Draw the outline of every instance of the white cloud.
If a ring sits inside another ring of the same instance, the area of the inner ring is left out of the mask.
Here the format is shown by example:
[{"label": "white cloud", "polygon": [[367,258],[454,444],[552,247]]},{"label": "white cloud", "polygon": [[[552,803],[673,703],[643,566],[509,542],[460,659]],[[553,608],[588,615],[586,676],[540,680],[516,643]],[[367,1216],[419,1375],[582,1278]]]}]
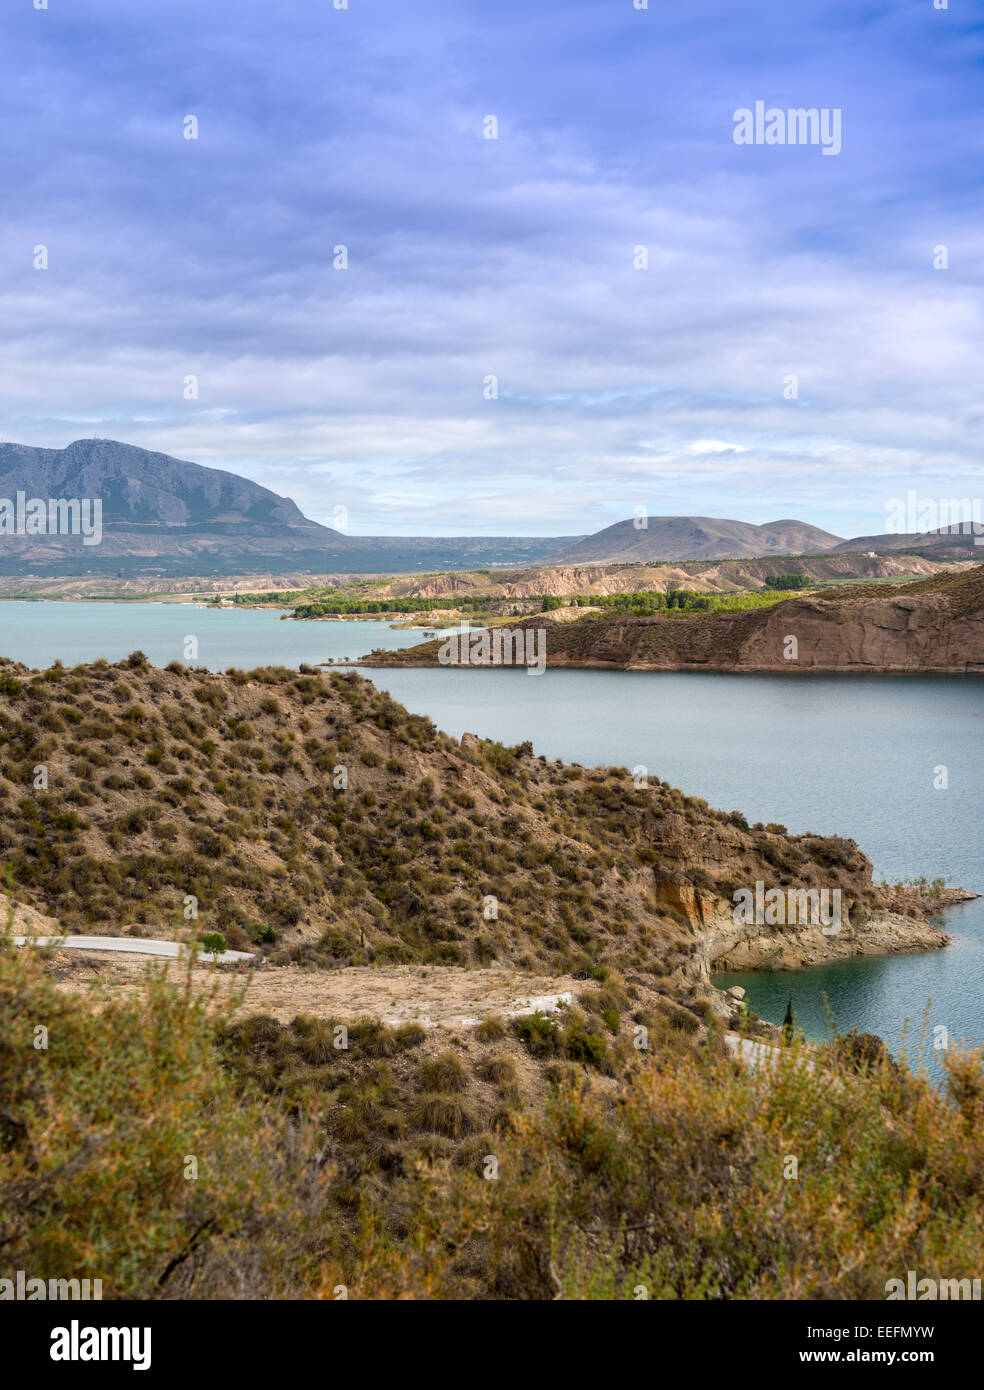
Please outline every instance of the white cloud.
[{"label": "white cloud", "polygon": [[731,453],[738,454],[748,452],[743,446],[718,440],[703,439],[694,441],[689,447],[690,452],[698,454],[724,454]]}]

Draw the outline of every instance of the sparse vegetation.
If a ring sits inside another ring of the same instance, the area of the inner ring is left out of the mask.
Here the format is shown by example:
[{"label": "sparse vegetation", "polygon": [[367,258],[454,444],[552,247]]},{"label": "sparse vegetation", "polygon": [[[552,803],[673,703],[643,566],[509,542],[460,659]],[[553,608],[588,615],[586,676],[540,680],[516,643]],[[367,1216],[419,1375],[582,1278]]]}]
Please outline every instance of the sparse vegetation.
[{"label": "sparse vegetation", "polygon": [[[213,676],[181,668],[158,672],[133,659],[43,674],[5,662],[0,758],[0,825],[18,899],[69,924],[147,932],[178,923],[186,894],[198,899],[203,950],[258,949],[301,972],[366,963],[488,965],[569,974],[578,985],[570,1007],[508,1019],[494,1014],[459,1035],[371,1018],[244,1016],[238,978],[206,969],[207,991],[155,968],[135,993],[61,991],[52,961],[26,950],[0,949],[0,1239],[15,1266],[105,1280],[107,1297],[307,1297],[345,1283],[361,1297],[538,1298],[627,1297],[642,1282],[658,1297],[869,1297],[906,1260],[924,1269],[984,1254],[975,1198],[984,1174],[984,1086],[977,1054],[948,1054],[949,1099],[886,1055],[876,1040],[848,1035],[802,1062],[793,1038],[768,1085],[733,1062],[719,1034],[722,1007],[700,970],[695,894],[725,894],[732,882],[840,884],[858,914],[921,887],[874,888],[868,863],[853,842],[749,823],[655,779],[638,788],[626,769],[566,767],[537,758],[529,744],[455,743],[357,676],[270,668]],[[800,1181],[786,1184],[776,1155],[800,1155]],[[31,1045],[39,1018],[50,1032],[47,1050]],[[196,1183],[183,1175],[189,1156],[200,1166]],[[49,771],[46,790],[33,785],[39,764]]]},{"label": "sparse vegetation", "polygon": [[[711,1031],[668,1028],[612,1075],[560,1055],[570,1042],[591,1036],[586,1016],[550,1026],[535,1016],[516,1031],[529,1039],[568,1039],[539,1070],[538,1091],[519,1091],[516,1055],[480,1049],[469,1061],[446,1046],[417,1059],[423,1032],[392,1030],[367,1019],[339,1049],[332,1021],[301,1016],[286,1026],[256,1015],[236,1021],[153,969],[141,994],[130,999],[62,994],[38,954],[0,949],[0,1238],[13,1267],[42,1268],[50,1277],[100,1277],[108,1298],[141,1298],[316,1297],[343,1283],[359,1298],[631,1299],[644,1283],[651,1298],[883,1298],[886,1279],[909,1267],[931,1274],[980,1268],[984,1253],[977,1198],[984,1175],[984,1085],[979,1054],[950,1051],[946,1094],[886,1056],[878,1041],[849,1035],[804,1060],[799,1043],[784,1049],[769,1080],[732,1062]],[[38,1018],[48,1019],[50,1046],[38,1051],[30,1042]],[[797,1182],[783,1175],[783,1154],[798,1155]],[[197,1165],[197,1181],[185,1180],[190,1154]]]},{"label": "sparse vegetation", "polygon": [[[727,859],[746,881],[774,881],[794,859],[804,885],[834,878],[860,903],[876,900],[864,859],[845,841],[752,834],[739,812],[727,824],[718,812],[657,782],[638,789],[627,770],[560,767],[538,759],[528,741],[511,747],[483,739],[464,749],[357,675],[266,667],[219,676],[178,666],[155,671],[135,654],[117,667],[101,662],[51,674],[0,662],[0,834],[19,898],[71,929],[115,933],[134,923],[173,937],[190,897],[196,899],[202,933],[219,933],[232,947],[310,966],[410,962],[481,965],[497,962],[603,980],[609,970],[648,969],[680,912],[659,888],[665,874],[683,870],[697,887],[711,888],[709,871],[679,855],[696,837],[680,827],[704,827],[707,854]],[[483,905],[490,896],[498,904],[495,920],[485,921]],[[47,788],[34,788],[37,766],[48,771]]]}]

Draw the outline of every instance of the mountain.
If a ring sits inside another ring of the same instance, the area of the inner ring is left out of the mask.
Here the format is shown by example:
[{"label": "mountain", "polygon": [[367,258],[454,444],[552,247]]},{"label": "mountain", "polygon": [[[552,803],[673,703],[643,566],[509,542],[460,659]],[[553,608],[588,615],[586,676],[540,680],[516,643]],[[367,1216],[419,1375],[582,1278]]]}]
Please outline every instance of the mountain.
[{"label": "mountain", "polygon": [[273,535],[288,529],[331,537],[334,542],[345,544],[348,538],[306,519],[294,502],[237,475],[111,440],[80,439],[60,451],[12,443],[0,445],[0,495],[12,498],[19,489],[29,497],[75,497],[102,498],[103,524],[113,530],[210,527],[214,525],[251,527]]},{"label": "mountain", "polygon": [[348,537],[305,518],[294,502],[235,474],[111,440],[81,439],[60,450],[11,443],[0,445],[0,498],[99,499],[102,505],[101,537],[87,545],[81,534],[0,534],[0,572],[128,573],[136,567],[199,572],[272,561],[278,565],[305,554],[341,553],[352,544]]},{"label": "mountain", "polygon": [[[588,536],[410,536],[351,536],[308,519],[294,501],[236,474],[112,440],[80,439],[60,450],[13,443],[0,444],[0,574],[31,578],[135,578],[160,579],[285,573],[327,575],[428,574],[508,566],[610,564],[763,559],[809,555],[914,552],[932,554],[933,559],[981,558],[981,548],[957,527],[938,532],[865,536],[848,540],[790,518],[761,525],[709,517],[649,517],[644,528],[630,518]],[[11,518],[18,494],[28,499],[100,499],[102,506],[102,533],[98,543],[86,544],[80,534],[14,534]]]},{"label": "mountain", "polygon": [[843,542],[834,548],[832,553],[837,554],[876,552],[899,552],[929,554],[935,559],[965,558],[984,561],[984,533],[980,537],[982,544],[977,546],[975,535],[967,530],[962,523],[935,531],[906,533],[889,533],[857,537]]},{"label": "mountain", "polygon": [[821,552],[834,549],[842,538],[800,521],[784,520],[758,525],[731,520],[702,517],[649,517],[645,528],[637,527],[637,519],[630,519],[610,526],[574,545],[550,555],[546,562],[552,565],[609,562],[634,562],[652,560],[739,559]]},{"label": "mountain", "polygon": [[60,450],[10,443],[0,445],[0,499],[33,498],[102,499],[102,536],[98,543],[86,545],[79,534],[0,534],[0,574],[62,575],[224,575],[278,571],[354,574],[401,571],[472,568],[490,564],[533,564],[559,545],[573,543],[581,537],[352,537],[309,520],[291,500],[238,475],[112,440],[81,439]]}]

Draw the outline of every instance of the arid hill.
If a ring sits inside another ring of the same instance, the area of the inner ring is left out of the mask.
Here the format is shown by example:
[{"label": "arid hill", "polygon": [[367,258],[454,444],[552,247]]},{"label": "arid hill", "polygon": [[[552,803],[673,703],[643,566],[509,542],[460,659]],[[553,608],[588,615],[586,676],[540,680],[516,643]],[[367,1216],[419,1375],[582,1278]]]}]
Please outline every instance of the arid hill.
[{"label": "arid hill", "polygon": [[400,576],[372,586],[372,598],[440,598],[483,595],[519,599],[548,595],[565,596],[659,591],[682,587],[700,593],[725,593],[740,590],[763,590],[767,577],[791,569],[817,583],[835,583],[857,578],[880,579],[923,577],[950,570],[948,566],[921,556],[824,555],[791,560],[761,559],[738,561],[697,561],[674,563],[589,564],[490,571],[468,571],[420,576]]},{"label": "arid hill", "polygon": [[[230,945],[321,965],[426,962],[603,976],[608,969],[643,973],[684,994],[706,988],[709,969],[719,959],[791,965],[828,956],[936,946],[945,941],[914,899],[908,912],[871,882],[871,866],[853,842],[747,824],[739,812],[719,812],[654,778],[640,788],[626,769],[590,769],[546,763],[525,745],[511,749],[467,735],[460,745],[358,676],[272,668],[215,675],[174,666],[157,671],[136,653],[128,662],[32,672],[7,661],[0,668],[0,850],[11,871],[13,897],[68,929],[171,937],[190,920],[223,931]],[[771,886],[842,890],[844,926],[836,936],[822,933],[819,925],[736,927],[731,897],[757,881]]]},{"label": "arid hill", "polygon": [[787,519],[760,525],[715,517],[697,516],[649,516],[642,525],[639,518],[626,519],[549,553],[544,562],[550,565],[602,564],[615,562],[682,561],[836,554],[900,552],[924,554],[936,559],[980,559],[973,525],[964,523],[935,531],[875,534],[844,539],[803,521]]},{"label": "arid hill", "polygon": [[841,538],[802,521],[787,519],[760,525],[725,519],[700,516],[649,516],[641,526],[637,517],[618,522],[547,557],[548,564],[568,564],[590,562],[709,559],[796,555],[826,551],[838,545]]},{"label": "arid hill", "polygon": [[857,537],[843,542],[835,547],[833,554],[875,552],[879,553],[902,552],[934,558],[969,559],[976,562],[981,559],[980,528],[972,521],[965,521],[933,531],[898,533],[884,533]]},{"label": "arid hill", "polygon": [[[603,667],[644,670],[943,672],[967,673],[984,671],[984,566],[940,572],[904,586],[863,585],[830,589],[821,594],[790,598],[767,608],[676,617],[588,616],[577,622],[556,623],[545,617],[523,620],[520,625],[545,629],[548,666]],[[364,661],[367,666],[439,664],[440,640],[392,652],[375,652]]]}]

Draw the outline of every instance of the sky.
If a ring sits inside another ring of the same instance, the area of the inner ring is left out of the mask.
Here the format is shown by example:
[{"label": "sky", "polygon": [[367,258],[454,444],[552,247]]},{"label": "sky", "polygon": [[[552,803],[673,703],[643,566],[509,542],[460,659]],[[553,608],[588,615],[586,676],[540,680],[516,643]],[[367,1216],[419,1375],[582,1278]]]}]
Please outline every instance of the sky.
[{"label": "sky", "polygon": [[[766,521],[794,516],[844,536],[883,532],[891,503],[913,489],[920,499],[981,496],[984,4],[923,0],[755,0],[483,0],[347,0],[86,0],[16,0],[0,15],[0,438],[55,448],[98,434],[240,473],[293,498],[310,517],[354,534],[584,534],[645,510]],[[737,144],[735,113],[756,104],[840,112],[840,152],[808,144]]]}]

